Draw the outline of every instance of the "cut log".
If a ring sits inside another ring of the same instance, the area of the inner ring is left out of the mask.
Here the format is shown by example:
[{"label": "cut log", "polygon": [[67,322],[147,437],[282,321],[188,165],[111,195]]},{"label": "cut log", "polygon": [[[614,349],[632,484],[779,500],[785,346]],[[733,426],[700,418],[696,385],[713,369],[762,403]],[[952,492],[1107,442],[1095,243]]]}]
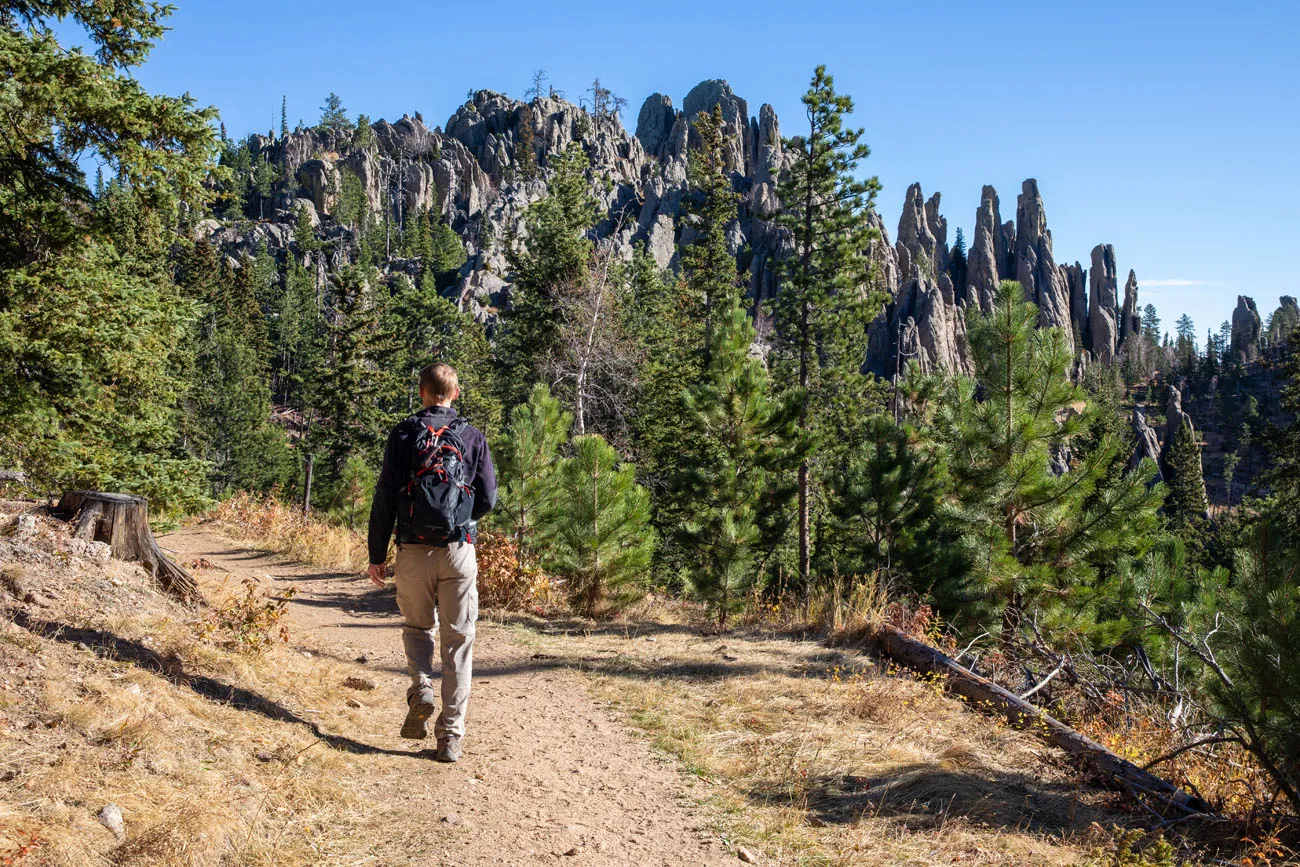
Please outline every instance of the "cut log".
[{"label": "cut log", "polygon": [[1030,728],[1048,742],[1080,760],[1098,775],[1106,785],[1141,798],[1151,799],[1181,815],[1212,813],[1210,806],[1200,798],[1128,761],[1096,742],[1069,727],[995,683],[971,671],[936,649],[886,624],[875,628],[868,639],[869,643],[890,659],[919,672],[946,675],[946,689],[967,699],[972,707],[1000,715],[1017,728]]},{"label": "cut log", "polygon": [[197,588],[193,579],[186,571],[166,557],[159,548],[148,523],[148,502],[146,497],[128,494],[87,491],[69,491],[61,498],[57,511],[67,520],[77,522],[73,534],[79,539],[108,543],[115,559],[141,563],[164,590],[188,600],[197,596]]}]

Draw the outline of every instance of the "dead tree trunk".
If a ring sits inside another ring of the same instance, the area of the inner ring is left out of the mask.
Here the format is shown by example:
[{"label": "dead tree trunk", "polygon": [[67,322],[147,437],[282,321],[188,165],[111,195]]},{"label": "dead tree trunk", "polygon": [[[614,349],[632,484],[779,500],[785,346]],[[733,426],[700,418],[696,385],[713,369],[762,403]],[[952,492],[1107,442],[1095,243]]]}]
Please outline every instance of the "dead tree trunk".
[{"label": "dead tree trunk", "polygon": [[973,707],[999,714],[1017,728],[1031,728],[1048,742],[1080,760],[1099,775],[1110,786],[1138,797],[1146,796],[1181,814],[1210,813],[1210,807],[1201,799],[1124,759],[1098,743],[1065,725],[997,684],[967,669],[936,649],[886,624],[875,628],[868,641],[893,660],[921,673],[937,673],[947,676],[946,689],[966,698]]},{"label": "dead tree trunk", "polygon": [[74,535],[82,540],[105,542],[110,546],[113,558],[140,563],[166,591],[187,599],[197,596],[197,588],[193,579],[188,573],[165,556],[159,548],[149,527],[147,510],[148,502],[144,496],[90,491],[66,491],[59,502],[58,511],[67,521],[76,521]]}]

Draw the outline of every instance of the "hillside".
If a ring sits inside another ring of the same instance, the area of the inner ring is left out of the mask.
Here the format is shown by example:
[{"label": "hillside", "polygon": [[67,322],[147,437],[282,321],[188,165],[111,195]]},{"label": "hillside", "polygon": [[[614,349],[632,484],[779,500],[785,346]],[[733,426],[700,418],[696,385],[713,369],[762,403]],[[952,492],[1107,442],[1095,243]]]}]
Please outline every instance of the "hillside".
[{"label": "hillside", "polygon": [[[777,636],[738,632],[721,638],[684,621],[658,618],[613,624],[487,616],[481,630],[470,753],[457,767],[440,766],[396,737],[404,685],[394,600],[353,577],[277,560],[201,526],[162,537],[162,544],[194,568],[214,609],[185,609],[158,593],[138,567],[77,553],[59,522],[40,518],[37,529],[0,541],[5,627],[0,643],[5,705],[0,734],[8,744],[0,777],[0,854],[20,864],[415,864],[440,855],[447,864],[551,863],[568,855],[581,863],[734,863],[742,849],[758,863],[1037,864],[1078,864],[1103,827],[1128,820],[1031,737],[989,722],[925,683],[881,668],[871,657]],[[198,636],[244,579],[278,595],[291,587],[288,644],[244,654]],[[120,838],[97,819],[108,803],[118,806],[126,824]]]}]

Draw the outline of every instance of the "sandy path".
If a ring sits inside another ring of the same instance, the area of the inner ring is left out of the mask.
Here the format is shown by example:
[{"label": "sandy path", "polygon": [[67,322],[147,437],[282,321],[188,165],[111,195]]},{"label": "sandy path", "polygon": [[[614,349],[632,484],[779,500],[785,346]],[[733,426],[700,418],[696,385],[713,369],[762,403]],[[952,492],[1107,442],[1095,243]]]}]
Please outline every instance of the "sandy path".
[{"label": "sandy path", "polygon": [[396,735],[405,711],[406,680],[394,591],[376,591],[363,579],[291,563],[235,542],[207,527],[190,527],[160,538],[160,544],[185,561],[203,557],[216,567],[208,573],[298,589],[291,608],[295,640],[363,668],[378,684],[376,691],[357,694],[365,706],[330,731],[376,749],[349,758],[349,788],[374,805],[374,814],[342,836],[328,863],[367,865],[474,865],[519,864],[658,865],[738,863],[693,811],[699,785],[622,728],[590,695],[575,673],[538,667],[531,650],[504,628],[481,621],[477,636],[474,680],[464,758],[454,766],[430,761],[432,742],[406,742]]}]

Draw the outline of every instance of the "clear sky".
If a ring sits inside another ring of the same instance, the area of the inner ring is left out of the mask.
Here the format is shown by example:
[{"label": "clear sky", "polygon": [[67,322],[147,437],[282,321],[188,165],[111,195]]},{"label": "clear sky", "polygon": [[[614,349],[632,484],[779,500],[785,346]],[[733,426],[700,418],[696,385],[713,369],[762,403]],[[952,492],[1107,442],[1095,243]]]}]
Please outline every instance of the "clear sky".
[{"label": "clear sky", "polygon": [[174,0],[173,28],[138,75],[151,90],[192,95],[219,108],[232,136],[277,127],[282,94],[287,97],[290,123],[315,121],[325,94],[336,91],[350,112],[392,119],[419,109],[429,124],[443,124],[471,89],[489,88],[520,98],[536,68],[546,68],[554,85],[575,100],[595,77],[629,102],[629,128],[645,96],[662,91],[679,107],[688,89],[704,78],[726,78],[755,114],[764,101],[773,104],[787,137],[799,129],[801,96],[815,64],[826,63],[840,91],[850,94],[873,154],[864,167],[884,184],[879,206],[893,232],[906,186],[919,180],[926,195],[940,190],[949,225],[971,232],[982,183],[997,186],[1004,219],[1013,219],[1021,180],[1034,176],[1039,181],[1058,261],[1083,261],[1097,242],[1113,243],[1121,275],[1136,269],[1143,303],[1155,303],[1167,329],[1186,311],[1201,333],[1229,317],[1238,293],[1254,296],[1263,316],[1276,308],[1279,294],[1300,295],[1297,205],[1300,201],[1300,2],[1109,2],[903,2],[608,2],[297,2],[293,0]]}]

